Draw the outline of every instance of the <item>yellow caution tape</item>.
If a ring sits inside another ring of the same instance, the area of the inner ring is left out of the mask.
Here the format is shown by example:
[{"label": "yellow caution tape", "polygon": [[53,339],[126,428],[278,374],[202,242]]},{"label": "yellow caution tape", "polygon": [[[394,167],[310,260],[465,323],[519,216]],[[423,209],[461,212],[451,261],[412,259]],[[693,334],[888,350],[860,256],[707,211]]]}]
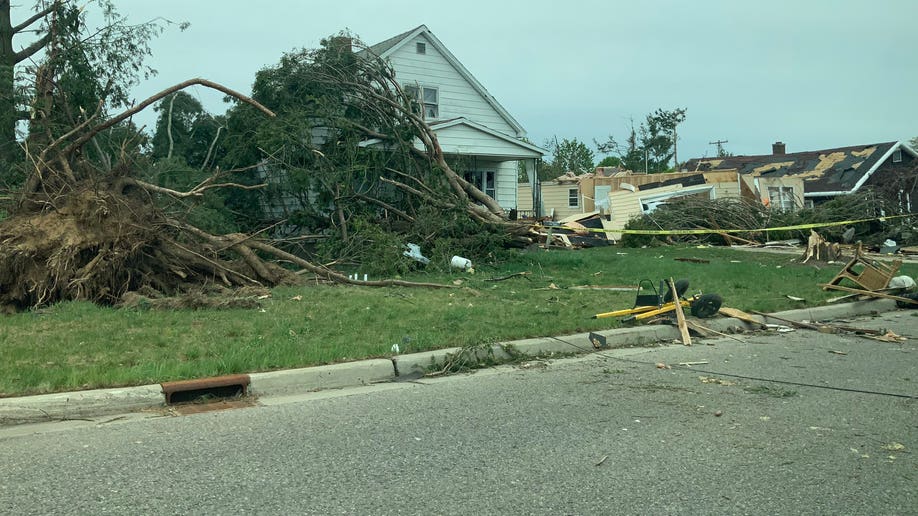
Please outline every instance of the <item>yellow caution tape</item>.
[{"label": "yellow caution tape", "polygon": [[866,222],[879,221],[884,222],[890,219],[909,217],[918,217],[917,213],[900,215],[822,223],[816,223],[756,229],[688,229],[666,230],[645,230],[611,229],[575,228],[567,226],[539,226],[544,229],[563,229],[577,232],[581,232],[612,233],[648,235],[688,235],[761,232],[778,231],[785,231],[840,226]]}]

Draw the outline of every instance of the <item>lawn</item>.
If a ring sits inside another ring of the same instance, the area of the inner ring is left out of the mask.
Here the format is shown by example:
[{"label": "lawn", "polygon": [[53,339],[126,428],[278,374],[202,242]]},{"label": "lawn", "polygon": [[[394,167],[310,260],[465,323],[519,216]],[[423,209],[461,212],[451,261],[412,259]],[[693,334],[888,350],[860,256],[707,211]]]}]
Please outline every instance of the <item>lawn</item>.
[{"label": "lawn", "polygon": [[[829,281],[842,264],[818,267],[796,264],[799,255],[745,252],[723,248],[672,247],[640,249],[611,247],[570,251],[561,250],[522,252],[499,264],[476,264],[476,273],[431,274],[422,271],[403,279],[456,285],[451,289],[383,288],[325,285],[275,289],[258,309],[155,311],[105,308],[82,302],[69,302],[26,313],[4,316],[0,334],[0,396],[7,396],[115,386],[147,384],[179,379],[297,367],[392,355],[392,344],[398,344],[402,353],[550,335],[560,335],[616,327],[621,323],[614,319],[590,319],[593,314],[632,306],[635,293],[574,287],[636,285],[640,279],[685,278],[691,281],[689,292],[720,293],[725,305],[746,310],[772,311],[818,305],[840,293],[822,291],[816,284]],[[520,272],[530,274],[496,282],[487,280]],[[918,266],[906,263],[901,273],[915,276]],[[705,263],[677,261],[676,257],[709,261]],[[804,298],[805,302],[790,301],[786,295]]]}]

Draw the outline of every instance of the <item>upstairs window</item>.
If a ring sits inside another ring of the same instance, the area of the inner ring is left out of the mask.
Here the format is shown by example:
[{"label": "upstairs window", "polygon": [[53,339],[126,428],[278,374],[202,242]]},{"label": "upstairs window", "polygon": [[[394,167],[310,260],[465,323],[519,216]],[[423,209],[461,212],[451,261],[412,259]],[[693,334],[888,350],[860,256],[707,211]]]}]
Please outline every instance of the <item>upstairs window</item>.
[{"label": "upstairs window", "polygon": [[569,191],[569,207],[574,208],[579,207],[579,189],[571,188]]},{"label": "upstairs window", "polygon": [[405,93],[410,97],[416,99],[419,108],[421,109],[425,119],[435,119],[439,117],[439,102],[438,89],[431,87],[420,87],[416,85],[408,85],[404,87]]},{"label": "upstairs window", "polygon": [[900,150],[896,150],[892,155],[892,162],[894,163],[898,163],[902,162],[902,151]]},{"label": "upstairs window", "polygon": [[426,43],[422,42],[417,42],[416,45],[416,53],[419,54],[426,54]]}]

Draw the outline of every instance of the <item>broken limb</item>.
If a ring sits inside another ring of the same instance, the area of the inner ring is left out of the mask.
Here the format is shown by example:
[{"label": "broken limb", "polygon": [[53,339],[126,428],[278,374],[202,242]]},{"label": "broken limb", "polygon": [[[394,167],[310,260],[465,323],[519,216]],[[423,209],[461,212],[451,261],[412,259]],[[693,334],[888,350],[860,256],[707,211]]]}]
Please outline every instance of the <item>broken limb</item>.
[{"label": "broken limb", "polygon": [[485,279],[485,281],[493,282],[497,282],[502,281],[516,277],[524,277],[531,282],[531,279],[527,276],[531,273],[527,271],[522,271],[524,272],[520,272],[500,277],[494,278]]}]

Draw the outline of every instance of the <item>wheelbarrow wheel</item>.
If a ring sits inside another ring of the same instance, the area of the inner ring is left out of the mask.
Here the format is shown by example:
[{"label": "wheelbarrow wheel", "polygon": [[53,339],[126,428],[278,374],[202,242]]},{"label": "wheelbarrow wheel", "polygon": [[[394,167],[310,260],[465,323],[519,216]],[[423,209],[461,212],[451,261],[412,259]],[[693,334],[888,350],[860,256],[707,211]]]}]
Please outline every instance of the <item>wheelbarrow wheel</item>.
[{"label": "wheelbarrow wheel", "polygon": [[[675,287],[677,296],[680,300],[688,289],[689,285],[689,281],[685,279],[675,280]],[[672,291],[668,287],[668,282],[667,284],[667,288],[663,298],[663,303],[668,303],[673,301]]]},{"label": "wheelbarrow wheel", "polygon": [[704,294],[691,303],[690,314],[699,318],[710,318],[717,314],[722,304],[722,297],[716,294]]}]

